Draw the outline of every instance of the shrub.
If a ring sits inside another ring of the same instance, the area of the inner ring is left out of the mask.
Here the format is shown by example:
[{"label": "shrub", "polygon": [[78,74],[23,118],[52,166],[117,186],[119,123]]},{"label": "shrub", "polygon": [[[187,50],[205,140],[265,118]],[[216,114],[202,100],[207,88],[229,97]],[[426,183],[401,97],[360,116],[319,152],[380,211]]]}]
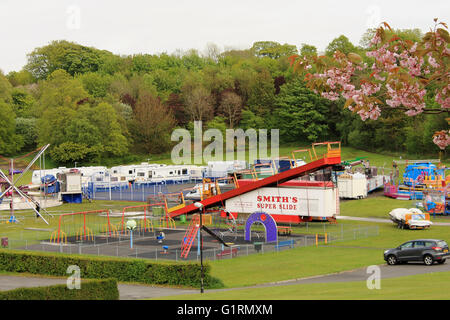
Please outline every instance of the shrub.
[{"label": "shrub", "polygon": [[116,280],[112,279],[106,279],[104,280],[96,280],[82,281],[80,289],[68,289],[66,285],[63,284],[44,287],[19,288],[7,291],[0,291],[0,300],[119,300],[119,293]]},{"label": "shrub", "polygon": [[[200,286],[201,276],[200,265],[197,263],[183,263],[155,262],[147,260],[130,258],[94,257],[79,255],[73,255],[58,253],[49,253],[9,250],[2,249],[0,252],[0,270],[11,272],[25,272],[35,274],[41,274],[55,276],[67,276],[67,268],[71,265],[79,266],[82,278],[91,279],[105,279],[112,278],[118,281],[143,283],[148,284],[176,285],[194,287]],[[204,267],[204,285],[208,288],[219,288],[224,286],[221,281],[210,276],[210,267],[207,263]]]}]

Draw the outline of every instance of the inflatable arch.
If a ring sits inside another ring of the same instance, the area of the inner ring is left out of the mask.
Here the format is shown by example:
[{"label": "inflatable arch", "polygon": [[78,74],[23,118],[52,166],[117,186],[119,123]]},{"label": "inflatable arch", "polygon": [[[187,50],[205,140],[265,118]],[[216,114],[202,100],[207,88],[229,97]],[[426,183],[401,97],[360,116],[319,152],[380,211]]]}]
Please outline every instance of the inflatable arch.
[{"label": "inflatable arch", "polygon": [[277,242],[277,226],[275,221],[271,215],[267,213],[263,212],[253,212],[248,218],[246,222],[245,229],[245,241],[251,241],[251,227],[255,222],[259,222],[263,224],[265,228],[266,234],[266,242]]}]

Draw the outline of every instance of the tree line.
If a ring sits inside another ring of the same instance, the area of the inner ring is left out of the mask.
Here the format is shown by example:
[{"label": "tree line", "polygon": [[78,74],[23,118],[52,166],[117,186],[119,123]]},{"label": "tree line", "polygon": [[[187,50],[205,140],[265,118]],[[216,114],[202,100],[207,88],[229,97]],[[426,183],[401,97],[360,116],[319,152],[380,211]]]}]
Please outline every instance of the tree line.
[{"label": "tree line", "polygon": [[[305,85],[305,74],[293,72],[288,58],[294,55],[307,57],[318,53],[314,46],[303,44],[298,48],[294,45],[265,41],[255,42],[250,49],[221,51],[215,44],[209,44],[203,52],[192,50],[182,52],[154,54],[116,55],[110,52],[62,40],[35,49],[27,55],[27,64],[20,70],[0,75],[0,154],[12,156],[28,151],[47,143],[51,144],[50,153],[51,159],[60,164],[83,163],[89,164],[100,163],[112,158],[123,159],[131,154],[159,154],[169,151],[174,143],[169,139],[174,128],[193,129],[193,121],[203,121],[205,128],[280,129],[280,143],[321,141],[333,139],[341,140],[344,144],[370,151],[392,151],[416,154],[434,154],[438,149],[429,141],[436,130],[445,129],[448,123],[440,115],[422,115],[412,118],[395,109],[383,113],[377,121],[362,121],[359,116],[344,108],[345,99],[331,101],[319,95]],[[368,30],[358,45],[354,45],[344,35],[334,39],[323,54],[331,56],[337,50],[347,54],[351,52],[364,52],[368,47],[368,40],[374,31]],[[398,32],[402,36],[416,42],[423,36],[418,29]]]}]

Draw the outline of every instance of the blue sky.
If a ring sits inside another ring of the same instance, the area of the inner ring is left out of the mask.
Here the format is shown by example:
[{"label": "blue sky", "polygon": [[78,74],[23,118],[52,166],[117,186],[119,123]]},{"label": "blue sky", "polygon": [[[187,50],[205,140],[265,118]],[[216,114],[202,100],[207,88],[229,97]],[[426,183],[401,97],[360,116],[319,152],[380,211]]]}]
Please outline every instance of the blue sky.
[{"label": "blue sky", "polygon": [[0,69],[7,73],[13,70],[20,70],[26,63],[26,54],[38,47],[43,46],[54,40],[63,39],[121,54],[173,52],[178,49],[185,50],[193,48],[202,52],[208,43],[215,43],[220,49],[235,48],[249,48],[254,41],[270,40],[299,46],[303,43],[314,45],[321,51],[335,38],[342,34],[346,35],[354,44],[358,44],[361,37],[368,27],[372,27],[385,20],[394,28],[418,28],[426,32],[433,24],[433,18],[437,17],[450,25],[450,1],[433,0],[428,2],[412,0],[408,1],[344,1],[322,0],[318,1],[258,0],[230,0],[226,1],[206,0],[169,0],[165,1],[141,0],[118,1],[114,0],[44,0],[34,1],[12,0],[0,0],[0,37],[2,45],[0,52]]}]

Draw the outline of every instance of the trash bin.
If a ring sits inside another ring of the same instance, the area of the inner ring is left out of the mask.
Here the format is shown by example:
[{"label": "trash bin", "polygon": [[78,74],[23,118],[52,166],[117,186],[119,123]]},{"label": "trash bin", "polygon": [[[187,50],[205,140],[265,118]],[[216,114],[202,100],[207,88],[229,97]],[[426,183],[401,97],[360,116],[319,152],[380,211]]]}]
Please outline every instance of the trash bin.
[{"label": "trash bin", "polygon": [[8,247],[8,238],[6,237],[2,238],[1,239],[1,246],[4,248]]},{"label": "trash bin", "polygon": [[180,221],[181,223],[185,223],[186,221],[186,215],[181,215],[180,217]]},{"label": "trash bin", "polygon": [[262,242],[256,242],[255,241],[254,246],[255,251],[259,252],[260,250],[261,252],[262,246],[263,243]]},{"label": "trash bin", "polygon": [[152,214],[153,212],[154,216],[164,216],[164,214],[165,212],[163,207],[153,207],[152,210]]}]

